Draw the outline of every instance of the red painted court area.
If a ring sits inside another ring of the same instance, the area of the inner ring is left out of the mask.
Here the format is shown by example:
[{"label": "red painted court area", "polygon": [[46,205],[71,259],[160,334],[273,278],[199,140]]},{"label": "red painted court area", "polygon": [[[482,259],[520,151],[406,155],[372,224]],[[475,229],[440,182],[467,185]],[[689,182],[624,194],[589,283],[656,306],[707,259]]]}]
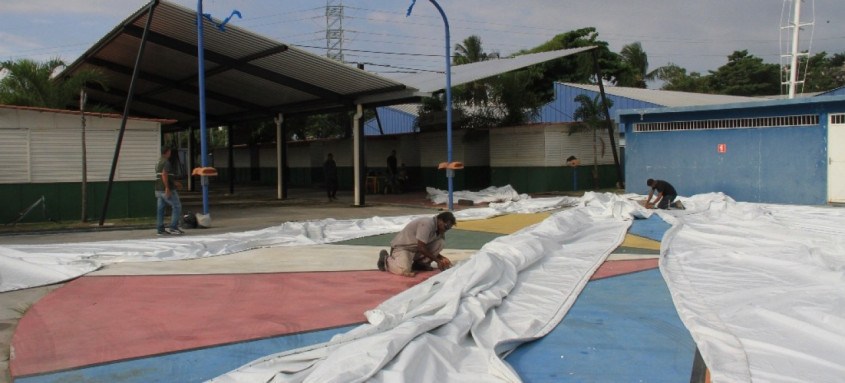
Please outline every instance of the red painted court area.
[{"label": "red painted court area", "polygon": [[163,354],[178,351],[365,322],[363,312],[376,306],[386,299],[430,277],[435,273],[423,273],[412,279],[375,271],[260,274],[143,276],[83,277],[71,282],[37,302],[20,322],[13,339],[14,353],[10,368],[13,376],[37,374],[120,360]]},{"label": "red painted court area", "polygon": [[658,266],[658,259],[654,258],[649,259],[633,260],[626,260],[606,261],[599,267],[590,279],[594,280],[617,276],[650,269],[657,268]]}]

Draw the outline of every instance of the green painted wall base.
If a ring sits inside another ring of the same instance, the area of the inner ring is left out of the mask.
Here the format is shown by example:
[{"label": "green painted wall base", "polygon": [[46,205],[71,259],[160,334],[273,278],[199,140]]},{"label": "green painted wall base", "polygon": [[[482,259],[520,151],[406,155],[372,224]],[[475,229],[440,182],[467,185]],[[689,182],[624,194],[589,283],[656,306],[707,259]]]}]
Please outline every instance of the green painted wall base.
[{"label": "green painted wall base", "polygon": [[616,171],[614,165],[599,165],[598,170],[598,183],[593,179],[593,166],[581,166],[576,168],[568,167],[495,167],[491,169],[491,184],[497,186],[511,185],[520,193],[534,193],[560,191],[593,190],[615,187],[617,179]]},{"label": "green painted wall base", "polygon": [[[3,202],[0,206],[0,224],[5,224],[18,218],[22,211],[44,196],[47,208],[47,216],[45,217],[40,206],[29,213],[21,222],[42,222],[50,219],[58,221],[81,221],[81,183],[66,183],[38,184],[33,183],[21,184],[0,184],[0,198]],[[154,181],[130,181],[126,182],[114,182],[106,219],[125,218],[155,217],[156,201],[154,195]],[[99,220],[107,187],[107,182],[89,182],[87,186],[87,215],[89,220]]]},{"label": "green painted wall base", "polygon": [[[563,191],[590,190],[612,188],[616,186],[617,178],[615,167],[611,165],[600,165],[598,169],[599,177],[598,184],[593,180],[593,166],[581,166],[577,168],[565,167],[499,167],[475,166],[456,171],[453,181],[454,190],[477,190],[492,186],[512,185],[519,193],[535,193]],[[409,190],[422,190],[426,187],[433,187],[443,190],[447,189],[447,179],[444,170],[438,170],[432,167],[420,168],[406,168],[410,181]],[[321,168],[290,168],[288,172],[289,187],[323,187],[324,180]],[[276,170],[272,168],[261,168],[257,181],[249,168],[236,168],[235,173],[235,183],[272,186],[276,185]],[[353,167],[338,167],[339,183],[339,190],[351,190],[353,186]],[[219,175],[214,182],[228,183],[228,169],[218,169]],[[386,174],[386,168],[368,168],[368,172],[381,175]]]},{"label": "green painted wall base", "polygon": [[[301,187],[321,187],[325,184],[322,168],[288,168],[288,186],[296,188]],[[260,168],[257,179],[249,168],[235,168],[235,183],[257,185],[276,186],[277,174],[275,168]],[[352,167],[338,167],[339,190],[352,190],[354,182],[354,171]],[[421,182],[423,178],[420,168],[410,168],[406,168],[410,180],[411,190],[418,190],[424,187]],[[228,169],[218,169],[218,175],[213,182],[221,184],[229,184],[229,174]],[[386,168],[368,168],[369,172],[381,175],[386,174]]]},{"label": "green painted wall base", "polygon": [[[472,166],[456,171],[453,180],[453,190],[457,191],[466,190],[479,190],[491,186],[491,168],[487,166]],[[423,182],[425,186],[445,190],[448,188],[448,180],[446,176],[445,170],[439,170],[435,168],[427,168],[422,171]]]}]

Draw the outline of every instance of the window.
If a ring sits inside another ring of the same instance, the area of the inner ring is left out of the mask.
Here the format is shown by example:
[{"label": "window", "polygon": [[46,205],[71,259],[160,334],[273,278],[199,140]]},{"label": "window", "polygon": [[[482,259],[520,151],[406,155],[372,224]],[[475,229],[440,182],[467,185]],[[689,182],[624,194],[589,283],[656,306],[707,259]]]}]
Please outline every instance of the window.
[{"label": "window", "polygon": [[[757,128],[784,127],[815,126],[819,124],[819,115],[795,115],[791,116],[767,117],[754,118],[720,119],[645,123],[634,123],[634,132],[647,132],[670,131],[693,130],[732,129]],[[832,123],[845,123],[845,114],[831,115],[831,119]]]}]

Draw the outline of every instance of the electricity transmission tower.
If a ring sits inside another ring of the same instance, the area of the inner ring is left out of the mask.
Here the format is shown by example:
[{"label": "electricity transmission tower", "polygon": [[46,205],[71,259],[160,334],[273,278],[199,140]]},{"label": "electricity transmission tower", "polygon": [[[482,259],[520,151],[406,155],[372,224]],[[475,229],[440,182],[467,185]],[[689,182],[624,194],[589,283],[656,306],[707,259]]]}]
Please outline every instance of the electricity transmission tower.
[{"label": "electricity transmission tower", "polygon": [[327,0],[325,15],[326,15],[326,41],[327,57],[340,62],[344,62],[343,48],[344,34],[343,26],[344,8],[342,0]]}]

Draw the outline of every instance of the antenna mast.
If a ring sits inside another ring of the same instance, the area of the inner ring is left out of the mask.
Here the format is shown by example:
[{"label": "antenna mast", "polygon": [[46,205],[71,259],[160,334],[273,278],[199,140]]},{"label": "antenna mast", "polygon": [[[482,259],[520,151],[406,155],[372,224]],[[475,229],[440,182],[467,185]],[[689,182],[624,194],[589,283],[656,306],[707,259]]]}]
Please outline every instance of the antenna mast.
[{"label": "antenna mast", "polygon": [[[781,61],[782,73],[788,73],[788,78],[781,84],[788,86],[788,98],[791,99],[795,97],[797,85],[805,83],[803,78],[799,80],[799,57],[802,56],[809,58],[809,49],[804,52],[799,52],[800,32],[802,27],[814,25],[814,21],[805,23],[801,23],[801,6],[802,0],[784,0],[784,10],[788,1],[792,1],[792,8],[791,12],[784,12],[787,16],[791,16],[791,20],[782,16],[781,31],[781,41],[785,32],[789,34],[790,41],[787,45],[789,53],[781,54]],[[785,64],[787,60],[789,60],[788,69]],[[811,33],[810,44],[812,40],[812,31]],[[813,14],[814,12],[814,2],[813,4]]]},{"label": "antenna mast", "polygon": [[341,0],[327,0],[326,11],[326,39],[327,57],[340,62],[344,62],[343,49],[344,32],[343,25],[344,7]]}]

